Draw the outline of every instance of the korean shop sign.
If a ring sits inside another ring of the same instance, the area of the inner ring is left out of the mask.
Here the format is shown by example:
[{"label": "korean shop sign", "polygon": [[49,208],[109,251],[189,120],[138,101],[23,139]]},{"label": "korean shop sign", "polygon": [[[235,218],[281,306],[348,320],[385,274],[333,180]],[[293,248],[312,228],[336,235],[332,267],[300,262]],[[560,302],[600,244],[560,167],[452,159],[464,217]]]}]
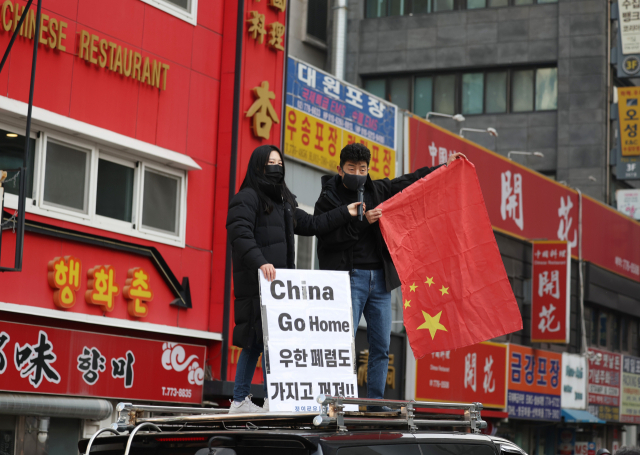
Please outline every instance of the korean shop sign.
[{"label": "korean shop sign", "polygon": [[200,403],[202,396],[206,348],[202,346],[179,344],[135,338],[107,335],[0,321],[0,390],[10,391],[130,399],[171,402]]},{"label": "korean shop sign", "polygon": [[396,127],[397,107],[344,82],[340,81],[312,66],[289,57],[287,68],[287,87],[285,133],[285,148],[287,155],[334,172],[338,164],[341,149],[349,143],[363,143],[371,151],[370,174],[373,179],[395,177],[396,143]]},{"label": "korean shop sign", "polygon": [[561,408],[580,409],[586,409],[587,400],[586,387],[587,376],[586,361],[584,356],[576,354],[562,353],[562,381]]},{"label": "korean shop sign", "polygon": [[[619,32],[621,40],[622,55],[635,54],[640,54],[640,3],[633,0],[618,0],[619,20]],[[635,73],[639,68],[635,67]]]},{"label": "korean shop sign", "polygon": [[570,268],[571,248],[569,243],[565,241],[533,241],[533,248],[531,324],[531,342],[568,343],[570,334]]},{"label": "korean shop sign", "polygon": [[561,378],[562,354],[553,352],[534,349],[528,347],[509,344],[509,375],[508,408],[509,417],[536,420],[560,421],[561,399]]},{"label": "korean shop sign", "polygon": [[490,342],[485,342],[452,351],[435,352],[416,361],[416,399],[427,401],[463,402],[481,401],[485,407],[505,409],[506,401],[507,345]]},{"label": "korean shop sign", "polygon": [[640,358],[625,355],[623,358],[622,369],[621,401],[620,412],[620,421],[637,424],[640,423]]},{"label": "korean shop sign", "polygon": [[278,269],[276,280],[268,283],[260,273],[260,286],[269,401],[270,411],[318,412],[321,408],[314,399],[320,394],[351,397],[357,397],[357,382],[349,274],[345,272]]},{"label": "korean shop sign", "polygon": [[603,420],[612,421],[618,421],[619,417],[620,397],[622,365],[622,355],[595,349],[589,349],[598,355],[589,357],[588,394],[589,412]]},{"label": "korean shop sign", "polygon": [[638,105],[638,99],[640,99],[640,88],[632,88],[622,87],[618,89],[618,109],[620,136],[621,153],[623,157],[628,156],[640,156],[640,142],[638,136],[638,128],[640,124],[640,108]]}]

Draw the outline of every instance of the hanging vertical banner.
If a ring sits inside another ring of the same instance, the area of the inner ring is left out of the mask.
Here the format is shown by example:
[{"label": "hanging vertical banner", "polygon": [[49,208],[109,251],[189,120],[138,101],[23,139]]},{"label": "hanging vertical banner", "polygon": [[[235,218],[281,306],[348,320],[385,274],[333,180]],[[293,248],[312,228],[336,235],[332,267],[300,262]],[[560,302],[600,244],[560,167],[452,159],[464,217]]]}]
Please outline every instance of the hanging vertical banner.
[{"label": "hanging vertical banner", "polygon": [[561,408],[578,409],[586,409],[587,400],[586,391],[586,360],[584,356],[576,354],[570,354],[566,352],[562,354],[562,383]]},{"label": "hanging vertical banner", "polygon": [[540,342],[568,343],[570,334],[570,271],[571,245],[565,241],[533,241],[533,248],[531,326],[531,342]]},{"label": "hanging vertical banner", "polygon": [[621,381],[622,355],[596,349],[589,349],[596,355],[589,357],[589,375],[588,379],[589,405],[589,412],[602,420],[613,421],[619,421],[619,415]]},{"label": "hanging vertical banner", "polygon": [[560,372],[562,365],[562,354],[553,352],[534,349],[528,347],[509,344],[509,375],[508,408],[509,417],[524,419],[559,421],[561,416],[561,381]]},{"label": "hanging vertical banner", "polygon": [[339,155],[342,148],[348,144],[356,142],[364,144],[371,151],[370,174],[373,179],[396,177],[397,107],[354,86],[339,80],[317,68],[289,57],[287,69],[285,152],[289,156],[333,172],[339,164]]},{"label": "hanging vertical banner", "polygon": [[[277,279],[269,283],[260,272],[260,287],[269,405],[270,411],[318,412],[322,408],[316,401],[316,397],[321,394],[337,396],[358,397],[350,285],[348,272],[277,269]],[[358,410],[356,405],[350,410]]]},{"label": "hanging vertical banner", "polygon": [[640,358],[625,355],[623,358],[621,394],[620,421],[629,423],[640,424]]},{"label": "hanging vertical banner", "polygon": [[639,133],[638,128],[640,124],[640,112],[638,104],[638,100],[640,97],[640,88],[632,87],[618,87],[618,114],[620,133],[620,137],[621,153],[623,157],[630,156],[640,156],[640,142],[638,136]]}]

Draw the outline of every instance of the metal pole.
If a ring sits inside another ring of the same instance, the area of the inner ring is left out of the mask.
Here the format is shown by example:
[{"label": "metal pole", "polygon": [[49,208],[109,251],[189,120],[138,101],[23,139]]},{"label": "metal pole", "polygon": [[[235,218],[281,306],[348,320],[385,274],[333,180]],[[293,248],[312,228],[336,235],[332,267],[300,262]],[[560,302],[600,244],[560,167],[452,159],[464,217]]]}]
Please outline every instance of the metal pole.
[{"label": "metal pole", "polygon": [[[26,5],[21,16],[12,36],[1,62],[0,63],[0,72],[1,72],[8,57],[11,51],[13,44],[15,40],[30,9],[31,3],[32,5],[33,0],[29,0]],[[39,21],[37,26],[39,28]],[[18,6],[15,7],[18,8]]]},{"label": "metal pole", "polygon": [[[42,0],[39,0],[37,8],[35,33],[33,47],[32,63],[30,87],[25,139],[25,149],[23,161],[23,166],[21,170],[20,187],[20,195],[18,207],[18,227],[16,237],[15,267],[17,271],[21,271],[22,267],[24,236],[25,215],[26,183],[27,178],[26,173],[29,161],[31,123],[36,70],[37,54],[40,35],[41,11]],[[20,21],[24,19],[28,12],[26,8]]]}]

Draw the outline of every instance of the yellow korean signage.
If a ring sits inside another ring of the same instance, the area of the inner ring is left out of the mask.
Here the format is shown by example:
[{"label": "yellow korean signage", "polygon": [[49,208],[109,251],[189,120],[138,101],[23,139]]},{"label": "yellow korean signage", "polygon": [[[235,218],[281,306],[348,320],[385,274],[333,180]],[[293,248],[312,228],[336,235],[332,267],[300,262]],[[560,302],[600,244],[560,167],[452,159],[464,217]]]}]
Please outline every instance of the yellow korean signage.
[{"label": "yellow korean signage", "polygon": [[618,93],[619,124],[620,132],[620,143],[622,156],[640,156],[640,142],[638,137],[640,120],[640,110],[638,104],[640,97],[640,88],[632,87],[617,87]]}]

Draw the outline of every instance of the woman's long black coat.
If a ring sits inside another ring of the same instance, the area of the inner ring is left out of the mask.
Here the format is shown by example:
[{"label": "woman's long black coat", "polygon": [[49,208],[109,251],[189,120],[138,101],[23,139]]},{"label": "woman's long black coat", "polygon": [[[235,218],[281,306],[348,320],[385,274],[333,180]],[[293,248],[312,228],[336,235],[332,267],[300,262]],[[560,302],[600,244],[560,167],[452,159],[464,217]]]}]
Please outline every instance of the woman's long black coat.
[{"label": "woman's long black coat", "polygon": [[[226,227],[232,250],[234,293],[235,299],[233,345],[243,348],[249,348],[255,343],[262,343],[262,329],[259,292],[258,269],[265,264],[271,264],[276,268],[295,268],[295,249],[294,234],[308,236],[325,234],[350,221],[351,217],[345,205],[315,217],[296,207],[292,208],[289,204],[274,200],[274,207],[271,213],[267,214],[254,189],[244,188],[233,197],[229,208]],[[296,221],[294,229],[294,216]]]}]

